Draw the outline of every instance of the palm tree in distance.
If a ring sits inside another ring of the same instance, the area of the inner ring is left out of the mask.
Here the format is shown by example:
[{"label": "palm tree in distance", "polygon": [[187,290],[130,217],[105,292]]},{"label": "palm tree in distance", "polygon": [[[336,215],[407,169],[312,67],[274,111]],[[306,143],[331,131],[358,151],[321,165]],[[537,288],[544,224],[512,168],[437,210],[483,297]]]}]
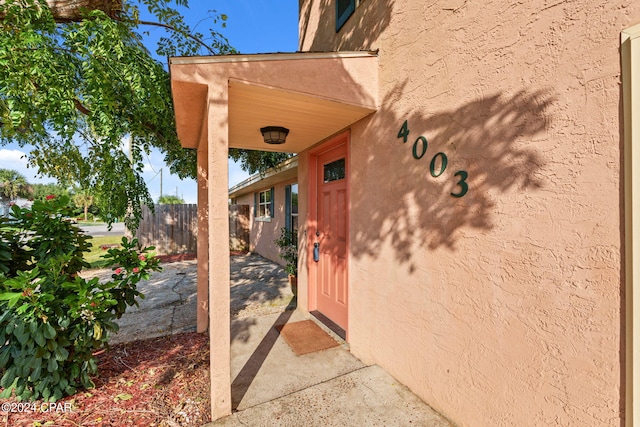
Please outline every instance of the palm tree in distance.
[{"label": "palm tree in distance", "polygon": [[5,169],[0,169],[0,204],[5,205],[19,197],[27,198],[31,196],[32,190],[25,177],[15,170]]}]

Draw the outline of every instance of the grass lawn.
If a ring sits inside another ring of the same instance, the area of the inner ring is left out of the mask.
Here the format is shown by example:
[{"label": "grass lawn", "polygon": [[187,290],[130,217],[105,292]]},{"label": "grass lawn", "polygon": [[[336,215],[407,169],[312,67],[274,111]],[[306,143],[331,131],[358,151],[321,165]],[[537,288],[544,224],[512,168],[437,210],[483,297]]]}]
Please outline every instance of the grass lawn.
[{"label": "grass lawn", "polygon": [[122,240],[122,236],[100,236],[96,237],[93,237],[90,241],[93,245],[90,252],[85,253],[84,257],[85,261],[91,264],[91,268],[101,268],[104,260],[101,256],[106,254],[106,251],[102,249],[102,245],[119,245]]}]

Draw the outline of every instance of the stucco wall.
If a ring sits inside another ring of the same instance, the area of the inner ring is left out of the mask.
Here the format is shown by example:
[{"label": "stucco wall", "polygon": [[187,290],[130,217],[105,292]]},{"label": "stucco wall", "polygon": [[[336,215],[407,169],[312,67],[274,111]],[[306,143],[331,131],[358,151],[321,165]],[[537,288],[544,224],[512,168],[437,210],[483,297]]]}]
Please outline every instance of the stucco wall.
[{"label": "stucco wall", "polygon": [[[351,127],[350,334],[351,351],[366,362],[379,364],[459,426],[590,425],[619,425],[623,403],[622,278],[623,205],[621,175],[622,156],[619,41],[621,30],[640,21],[640,1],[560,2],[365,0],[336,35],[334,1],[300,1],[300,51],[379,49],[380,111]],[[434,154],[444,152],[449,164],[442,175],[434,179],[428,170]],[[413,158],[412,145],[420,134],[428,140],[428,149],[421,159]],[[461,189],[455,171],[466,170],[469,192],[459,199],[449,195]],[[407,143],[396,137],[405,119],[410,130]]]},{"label": "stucco wall", "polygon": [[[249,193],[237,198],[236,204],[245,204],[250,206],[250,251],[257,253],[264,257],[285,266],[286,262],[279,256],[279,248],[273,243],[280,235],[281,230],[285,225],[285,189],[286,185],[295,184],[297,180],[287,180],[274,185],[274,190],[275,198],[274,202],[275,208],[275,213],[274,217],[267,221],[255,221],[254,198],[254,193]],[[257,190],[260,191],[267,190],[272,187],[268,187]]]}]

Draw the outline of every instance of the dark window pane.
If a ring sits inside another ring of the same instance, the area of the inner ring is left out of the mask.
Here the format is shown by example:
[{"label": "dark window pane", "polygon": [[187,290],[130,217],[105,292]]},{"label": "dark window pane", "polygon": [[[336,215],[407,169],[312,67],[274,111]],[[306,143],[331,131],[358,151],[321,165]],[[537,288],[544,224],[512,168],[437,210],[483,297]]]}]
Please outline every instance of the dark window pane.
[{"label": "dark window pane", "polygon": [[337,0],[337,12],[338,16],[342,15],[344,13],[350,8],[353,1],[354,0]]},{"label": "dark window pane", "polygon": [[291,213],[294,214],[298,214],[298,184],[293,184],[291,187]]},{"label": "dark window pane", "polygon": [[345,159],[343,158],[330,163],[324,165],[324,181],[325,183],[337,180],[344,179],[346,175],[345,163]]},{"label": "dark window pane", "polygon": [[353,13],[355,9],[355,0],[336,0],[336,32],[338,32],[342,26]]}]

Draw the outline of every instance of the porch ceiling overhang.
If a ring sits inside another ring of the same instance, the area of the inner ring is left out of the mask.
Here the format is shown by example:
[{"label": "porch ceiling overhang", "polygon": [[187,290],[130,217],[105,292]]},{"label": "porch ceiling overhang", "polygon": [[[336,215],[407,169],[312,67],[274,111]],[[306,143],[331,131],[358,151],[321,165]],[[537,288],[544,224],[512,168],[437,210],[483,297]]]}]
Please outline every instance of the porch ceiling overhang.
[{"label": "porch ceiling overhang", "polygon": [[[309,53],[242,55],[211,57],[170,58],[172,86],[177,129],[182,146],[186,148],[198,148],[206,133],[203,123],[212,104],[224,103],[226,97],[227,117],[212,117],[213,120],[228,120],[228,147],[235,148],[298,153],[327,138],[377,110],[377,54],[369,52],[332,52],[328,53]],[[290,130],[286,143],[279,145],[264,144],[260,129],[266,126],[283,126]]]}]

